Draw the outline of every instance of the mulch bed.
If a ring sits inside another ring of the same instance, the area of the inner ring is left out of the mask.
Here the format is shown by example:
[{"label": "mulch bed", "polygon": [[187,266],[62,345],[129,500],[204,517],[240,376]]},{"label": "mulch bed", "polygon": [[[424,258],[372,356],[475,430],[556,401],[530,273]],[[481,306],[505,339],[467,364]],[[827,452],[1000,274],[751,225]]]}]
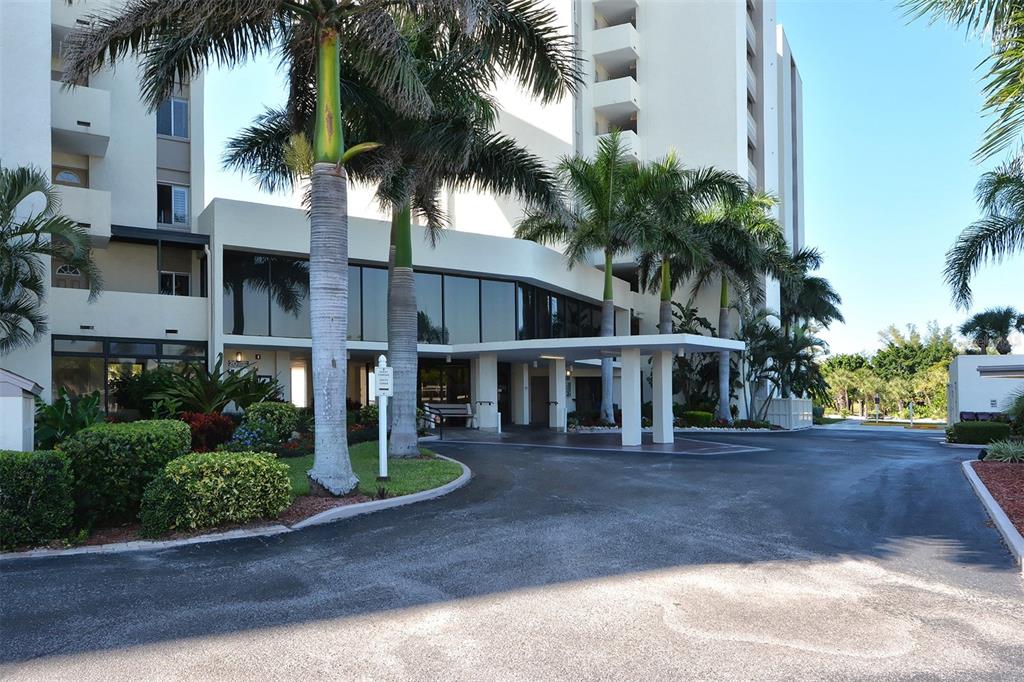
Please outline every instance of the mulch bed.
[{"label": "mulch bed", "polygon": [[282,523],[289,526],[293,524],[332,508],[370,501],[372,499],[364,495],[355,495],[341,498],[309,496],[303,496],[296,499],[277,519]]},{"label": "mulch bed", "polygon": [[973,463],[976,472],[1018,531],[1024,534],[1024,464],[1016,463],[978,461]]}]

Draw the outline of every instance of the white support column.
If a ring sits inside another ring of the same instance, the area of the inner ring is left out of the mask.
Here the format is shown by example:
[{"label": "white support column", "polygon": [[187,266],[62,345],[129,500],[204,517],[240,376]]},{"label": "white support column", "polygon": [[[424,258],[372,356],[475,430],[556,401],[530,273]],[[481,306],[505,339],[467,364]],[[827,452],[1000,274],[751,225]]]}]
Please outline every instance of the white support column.
[{"label": "white support column", "polygon": [[512,423],[518,425],[530,425],[530,397],[529,393],[530,377],[530,368],[528,363],[516,363],[512,365],[511,390]]},{"label": "white support column", "polygon": [[620,357],[621,367],[621,398],[622,428],[621,437],[623,446],[641,446],[641,393],[640,389],[641,363],[640,350],[635,348],[623,350]]},{"label": "white support column", "polygon": [[669,351],[658,351],[653,354],[653,442],[658,443],[670,443],[674,442],[672,387],[673,352]]},{"label": "white support column", "polygon": [[282,399],[287,402],[291,402],[293,389],[291,375],[291,355],[290,351],[284,350],[275,351],[275,371],[277,379],[282,388]]},{"label": "white support column", "polygon": [[478,428],[485,430],[498,430],[497,415],[498,386],[497,367],[497,353],[482,353],[479,357],[476,364],[477,370],[477,378],[476,387],[478,392],[474,397],[475,407],[478,417]]},{"label": "white support column", "polygon": [[565,394],[566,378],[566,364],[564,359],[548,359],[549,385],[549,428],[560,432],[565,430],[565,420],[566,398]]}]

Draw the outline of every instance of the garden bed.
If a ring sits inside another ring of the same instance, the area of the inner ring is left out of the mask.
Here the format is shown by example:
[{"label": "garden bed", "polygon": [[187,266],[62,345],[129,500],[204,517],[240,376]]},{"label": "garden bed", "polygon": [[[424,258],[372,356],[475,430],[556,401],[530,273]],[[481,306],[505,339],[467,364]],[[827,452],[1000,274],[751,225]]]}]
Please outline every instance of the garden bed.
[{"label": "garden bed", "polygon": [[1000,462],[977,461],[972,464],[975,471],[1016,529],[1024,535],[1024,464]]}]

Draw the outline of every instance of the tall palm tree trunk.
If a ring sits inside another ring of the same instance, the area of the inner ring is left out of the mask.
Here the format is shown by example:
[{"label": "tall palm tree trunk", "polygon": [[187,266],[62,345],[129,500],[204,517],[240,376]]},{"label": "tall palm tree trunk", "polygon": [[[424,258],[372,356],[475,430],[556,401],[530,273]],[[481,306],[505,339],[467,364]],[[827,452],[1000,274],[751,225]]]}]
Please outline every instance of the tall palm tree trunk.
[{"label": "tall palm tree trunk", "polygon": [[418,363],[417,352],[417,310],[414,273],[412,265],[411,214],[409,202],[392,211],[392,230],[394,237],[394,264],[388,296],[389,315],[388,336],[388,349],[394,373],[394,395],[391,401],[392,427],[389,445],[389,455],[393,457],[414,457],[419,455],[416,422],[416,390]]},{"label": "tall palm tree trunk", "polygon": [[673,331],[671,298],[672,300],[672,293],[670,270],[670,266],[667,257],[663,256],[661,267],[661,285],[659,313],[659,334],[671,334]]},{"label": "tall palm tree trunk", "polygon": [[[602,306],[601,337],[614,337],[614,314],[612,262],[613,258],[611,251],[605,251],[604,289]],[[614,423],[613,395],[613,363],[611,357],[602,357],[601,364],[601,384],[602,388],[601,403],[601,420],[610,423]]]},{"label": "tall palm tree trunk", "polygon": [[[718,418],[732,424],[732,416],[730,408],[730,354],[727,350],[718,353],[719,359],[718,374],[719,394]],[[721,284],[721,293],[719,323],[719,338],[726,339],[731,336],[728,286],[727,280],[723,273]]]},{"label": "tall palm tree trunk", "polygon": [[339,39],[336,32],[326,30],[321,36],[318,52],[317,85],[317,114],[314,141],[315,161],[311,175],[310,246],[310,304],[315,430],[315,451],[313,467],[308,473],[313,491],[341,495],[352,491],[358,483],[349,459],[346,428],[348,279],[347,175],[341,163],[344,146],[341,127],[339,79]]}]

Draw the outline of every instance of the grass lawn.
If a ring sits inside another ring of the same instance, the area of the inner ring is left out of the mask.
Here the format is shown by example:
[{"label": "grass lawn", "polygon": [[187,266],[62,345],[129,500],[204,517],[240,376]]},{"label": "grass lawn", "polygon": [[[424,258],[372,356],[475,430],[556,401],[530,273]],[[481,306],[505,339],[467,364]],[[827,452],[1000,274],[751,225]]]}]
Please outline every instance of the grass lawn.
[{"label": "grass lawn", "polygon": [[815,418],[813,421],[815,425],[825,425],[837,423],[845,421],[845,418],[839,417],[821,417],[819,418]]},{"label": "grass lawn", "polygon": [[[422,454],[430,459],[389,459],[388,465],[389,481],[380,483],[376,479],[378,472],[378,443],[374,441],[351,445],[349,450],[353,468],[360,481],[357,491],[373,498],[381,485],[387,489],[389,496],[399,496],[438,487],[458,478],[463,471],[458,464],[435,456],[427,450],[421,449]],[[309,494],[309,484],[306,472],[313,466],[313,454],[301,457],[280,459],[289,467],[293,498]]]},{"label": "grass lawn", "polygon": [[915,422],[912,427],[909,421],[901,420],[885,420],[881,421],[871,420],[865,420],[861,425],[868,426],[889,426],[910,427],[916,429],[946,429],[946,423],[926,422]]}]

